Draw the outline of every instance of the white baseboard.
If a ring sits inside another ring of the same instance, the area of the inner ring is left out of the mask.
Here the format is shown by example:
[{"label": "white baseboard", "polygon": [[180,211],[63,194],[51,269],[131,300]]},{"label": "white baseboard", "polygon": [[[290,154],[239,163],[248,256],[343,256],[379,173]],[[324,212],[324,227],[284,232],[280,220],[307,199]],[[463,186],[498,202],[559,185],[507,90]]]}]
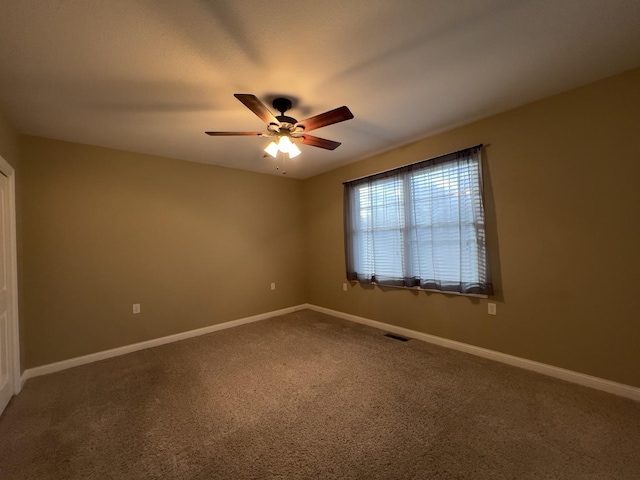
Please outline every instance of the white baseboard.
[{"label": "white baseboard", "polygon": [[162,345],[202,335],[208,334],[213,332],[267,319],[273,317],[290,313],[308,308],[309,307],[305,304],[269,312],[249,317],[238,319],[193,330],[137,343],[61,361],[28,369],[24,371],[20,379],[22,387],[28,379],[64,370],[78,366]]},{"label": "white baseboard", "polygon": [[300,305],[197,329],[100,352],[70,359],[25,370],[21,377],[21,385],[31,378],[122,355],[238,326],[301,310],[308,309],[419,340],[460,351],[532,371],[617,395],[635,400],[640,402],[640,388],[619,383],[534,361],[487,349],[393,325],[311,304]]},{"label": "white baseboard", "polygon": [[303,307],[316,311],[397,334],[453,349],[539,373],[620,396],[640,401],[640,388],[635,387],[584,374],[542,363],[483,348],[393,325],[346,313],[306,303]]}]

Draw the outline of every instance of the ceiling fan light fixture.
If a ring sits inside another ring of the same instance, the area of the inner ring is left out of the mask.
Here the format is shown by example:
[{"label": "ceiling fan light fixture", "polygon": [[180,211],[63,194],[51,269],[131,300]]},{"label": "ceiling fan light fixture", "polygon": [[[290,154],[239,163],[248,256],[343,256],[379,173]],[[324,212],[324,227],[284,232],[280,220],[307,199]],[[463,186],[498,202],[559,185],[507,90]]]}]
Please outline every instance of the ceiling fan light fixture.
[{"label": "ceiling fan light fixture", "polygon": [[291,145],[289,148],[288,155],[289,153],[289,158],[293,158],[297,156],[301,153],[301,151],[297,146],[295,143],[291,143]]},{"label": "ceiling fan light fixture", "polygon": [[267,153],[276,159],[279,148],[278,145],[274,142],[273,141],[263,150]]},{"label": "ceiling fan light fixture", "polygon": [[276,159],[277,158],[278,151],[289,155],[289,158],[293,158],[301,154],[301,150],[291,140],[288,136],[280,136],[277,143],[273,141],[263,150]]},{"label": "ceiling fan light fixture", "polygon": [[293,144],[289,138],[288,136],[281,136],[279,141],[278,148],[282,153],[289,153],[290,149]]}]

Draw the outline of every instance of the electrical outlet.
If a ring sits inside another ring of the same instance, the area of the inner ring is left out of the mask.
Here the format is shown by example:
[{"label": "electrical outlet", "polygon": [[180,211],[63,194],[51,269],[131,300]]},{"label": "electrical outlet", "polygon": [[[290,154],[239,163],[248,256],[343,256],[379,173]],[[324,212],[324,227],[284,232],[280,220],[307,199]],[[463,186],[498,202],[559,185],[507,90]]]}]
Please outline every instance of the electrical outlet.
[{"label": "electrical outlet", "polygon": [[348,287],[347,288],[347,283],[343,283],[343,291],[347,291]]},{"label": "electrical outlet", "polygon": [[497,311],[496,304],[494,303],[488,303],[488,314],[491,315],[497,315]]},{"label": "electrical outlet", "polygon": [[270,284],[272,285],[270,286],[271,290],[275,290],[276,288],[276,284],[275,282]]},{"label": "electrical outlet", "polygon": [[140,304],[133,304],[133,314],[139,314],[141,312],[141,308]]}]

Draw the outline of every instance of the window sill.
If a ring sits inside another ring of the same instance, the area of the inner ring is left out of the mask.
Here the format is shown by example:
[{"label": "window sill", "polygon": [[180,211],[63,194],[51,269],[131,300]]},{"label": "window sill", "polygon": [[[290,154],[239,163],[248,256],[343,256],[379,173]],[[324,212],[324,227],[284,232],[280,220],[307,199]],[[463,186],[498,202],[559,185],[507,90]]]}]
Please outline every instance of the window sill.
[{"label": "window sill", "polygon": [[378,282],[364,283],[357,281],[351,281],[352,284],[374,285],[381,289],[384,288],[401,289],[406,290],[423,292],[432,293],[438,293],[448,295],[468,297],[479,298],[485,299],[490,297],[485,294],[470,294],[457,292],[437,290],[435,289],[424,289],[420,287],[413,287],[399,286],[379,284]]}]

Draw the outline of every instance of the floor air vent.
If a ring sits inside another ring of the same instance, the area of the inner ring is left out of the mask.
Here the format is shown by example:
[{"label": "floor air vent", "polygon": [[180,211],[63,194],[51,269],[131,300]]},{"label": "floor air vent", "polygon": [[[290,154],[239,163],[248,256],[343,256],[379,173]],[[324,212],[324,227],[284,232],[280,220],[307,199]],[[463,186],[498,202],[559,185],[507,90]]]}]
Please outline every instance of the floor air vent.
[{"label": "floor air vent", "polygon": [[399,341],[406,342],[410,339],[409,338],[394,334],[390,333],[386,333],[385,336]]}]

